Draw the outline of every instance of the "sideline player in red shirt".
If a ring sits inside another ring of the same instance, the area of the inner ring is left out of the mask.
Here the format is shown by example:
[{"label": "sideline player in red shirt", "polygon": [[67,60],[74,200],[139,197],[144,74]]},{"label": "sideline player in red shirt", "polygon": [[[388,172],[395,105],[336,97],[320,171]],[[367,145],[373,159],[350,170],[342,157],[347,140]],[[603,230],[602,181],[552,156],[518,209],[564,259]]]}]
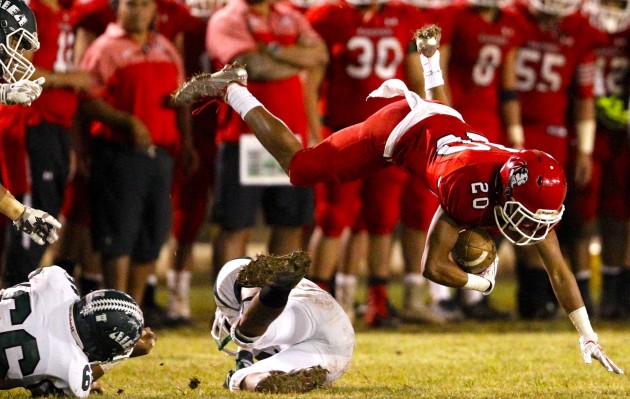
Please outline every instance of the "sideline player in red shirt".
[{"label": "sideline player in red shirt", "polygon": [[[588,20],[578,12],[581,1],[543,2],[536,0],[527,0],[516,4],[516,10],[524,17],[521,32],[525,39],[517,54],[517,85],[524,134],[519,138],[511,135],[510,144],[515,148],[536,148],[551,154],[569,173],[569,198],[578,190],[584,187],[591,178],[592,156],[595,133],[595,113],[593,91],[595,71],[595,48],[604,44],[606,40],[601,33],[589,25]],[[555,316],[557,308],[553,293],[539,256],[530,248],[516,248],[517,262],[517,308],[521,318],[549,318]],[[582,245],[589,245],[568,225],[575,220],[570,217],[559,229],[563,245],[571,255]],[[568,166],[568,155],[573,131],[577,142],[577,154]],[[587,307],[590,307],[590,298],[587,294],[585,281],[576,277]]]},{"label": "sideline player in red shirt", "polygon": [[597,48],[597,68],[594,88],[597,122],[597,131],[593,153],[593,169],[592,178],[588,185],[567,199],[567,212],[576,224],[575,229],[584,240],[584,244],[577,246],[579,250],[571,260],[578,281],[583,280],[586,287],[590,286],[591,264],[588,244],[599,228],[602,247],[601,258],[602,285],[598,316],[605,319],[616,319],[630,315],[630,271],[625,260],[628,236],[628,221],[630,217],[630,203],[628,199],[630,192],[630,149],[628,141],[628,81],[630,69],[630,3],[626,1],[591,0],[584,4],[590,23],[599,30],[606,33],[607,43]]},{"label": "sideline player in red shirt", "polygon": [[[197,78],[182,86],[174,96],[177,102],[185,103],[222,98],[241,115],[263,145],[278,161],[295,185],[311,185],[323,181],[349,181],[395,164],[424,179],[427,185],[441,202],[429,230],[424,261],[424,275],[435,282],[454,287],[477,290],[489,294],[494,288],[497,262],[479,274],[469,274],[460,269],[449,256],[462,227],[479,226],[500,233],[511,242],[519,246],[532,245],[541,257],[559,301],[580,334],[580,346],[584,361],[590,364],[595,357],[609,372],[624,373],[604,353],[592,328],[575,279],[562,255],[554,227],[560,221],[564,209],[563,202],[566,192],[566,178],[561,166],[550,156],[538,150],[515,150],[491,143],[463,120],[458,112],[447,106],[423,100],[396,80],[389,80],[370,95],[387,97],[404,96],[404,100],[385,106],[363,122],[338,132],[312,148],[304,149],[285,124],[267,111],[245,88],[247,75],[243,68],[229,64],[220,73]],[[425,80],[425,89],[433,98],[444,99],[443,80],[440,68],[436,27],[426,27],[416,33]]]},{"label": "sideline player in red shirt", "polygon": [[[306,15],[310,23],[326,43],[331,58],[320,91],[320,81],[310,83],[309,87],[316,92],[309,97],[314,99],[321,92],[326,132],[338,131],[361,121],[392,100],[384,99],[365,101],[366,97],[386,80],[392,78],[404,80],[414,91],[421,92],[422,81],[415,72],[420,68],[410,34],[424,19],[425,15],[412,5],[389,0],[346,0],[336,4],[326,3],[311,8]],[[347,256],[345,261],[338,261],[342,234],[351,229],[352,235],[348,242],[348,253],[358,253],[357,245],[364,246],[367,238],[367,263],[369,274],[365,323],[372,327],[395,327],[398,321],[390,314],[387,288],[390,272],[392,234],[401,216],[401,198],[410,175],[398,167],[383,170],[352,182],[327,182],[317,185],[315,191],[316,202],[315,223],[322,234],[311,239],[313,261],[308,277],[324,287],[336,273],[335,295],[352,319],[358,263],[363,260],[363,256]],[[434,321],[423,306],[415,310],[416,320]],[[402,306],[406,317],[411,310],[408,306]]]}]

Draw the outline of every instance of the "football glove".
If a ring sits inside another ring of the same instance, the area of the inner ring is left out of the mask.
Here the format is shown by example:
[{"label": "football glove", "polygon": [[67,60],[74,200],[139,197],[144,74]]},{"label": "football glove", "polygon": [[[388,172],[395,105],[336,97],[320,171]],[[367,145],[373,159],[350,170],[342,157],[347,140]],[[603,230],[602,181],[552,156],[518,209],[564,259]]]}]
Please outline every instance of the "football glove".
[{"label": "football glove", "polygon": [[483,295],[489,295],[492,291],[495,285],[495,279],[497,271],[499,258],[497,254],[493,263],[489,266],[483,271],[477,274],[479,276],[484,278],[490,282],[490,286],[487,290],[483,292]]},{"label": "football glove", "polygon": [[593,358],[597,359],[603,367],[605,367],[609,372],[613,372],[619,374],[624,374],[624,371],[613,362],[604,352],[598,341],[598,335],[594,333],[589,335],[581,336],[579,339],[580,346],[584,361],[588,364],[591,364]]},{"label": "football glove", "polygon": [[40,96],[42,92],[42,86],[45,80],[42,76],[34,81],[26,80],[22,80],[9,84],[0,84],[0,103],[7,105],[20,104],[26,106],[30,106],[32,102]]},{"label": "football glove", "polygon": [[33,241],[42,246],[45,242],[52,243],[58,239],[58,235],[56,229],[61,227],[60,222],[47,213],[38,209],[27,207],[25,209],[21,216],[13,222],[17,229],[29,235]]}]

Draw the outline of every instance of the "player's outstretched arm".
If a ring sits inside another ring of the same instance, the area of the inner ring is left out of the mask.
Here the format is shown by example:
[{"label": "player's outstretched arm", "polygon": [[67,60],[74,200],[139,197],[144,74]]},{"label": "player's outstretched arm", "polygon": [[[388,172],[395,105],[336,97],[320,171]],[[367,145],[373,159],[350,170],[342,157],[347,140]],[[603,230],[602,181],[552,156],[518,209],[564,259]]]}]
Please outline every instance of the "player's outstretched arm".
[{"label": "player's outstretched arm", "polygon": [[435,100],[448,104],[448,98],[444,86],[445,83],[440,65],[440,56],[439,47],[441,36],[441,29],[436,25],[427,25],[416,31],[414,37],[418,51],[420,55],[420,60],[423,68],[425,92],[428,99]]},{"label": "player's outstretched arm", "polygon": [[580,335],[579,342],[584,361],[589,364],[596,358],[608,371],[623,375],[623,370],[614,363],[604,352],[598,341],[598,337],[592,327],[578,287],[573,274],[563,258],[555,231],[551,231],[545,239],[536,246],[543,261],[551,282],[553,289],[560,304],[566,312]]}]

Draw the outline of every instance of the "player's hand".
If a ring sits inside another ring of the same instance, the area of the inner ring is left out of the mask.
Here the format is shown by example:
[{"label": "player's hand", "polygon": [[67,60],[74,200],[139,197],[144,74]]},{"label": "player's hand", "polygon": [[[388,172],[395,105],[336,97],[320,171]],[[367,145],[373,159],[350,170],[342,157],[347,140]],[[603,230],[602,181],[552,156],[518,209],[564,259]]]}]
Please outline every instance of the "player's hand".
[{"label": "player's hand", "polygon": [[478,275],[484,278],[490,282],[490,287],[482,294],[489,295],[492,291],[495,285],[495,279],[497,271],[499,258],[497,254],[493,263],[489,266],[483,271],[477,274]]},{"label": "player's hand", "polygon": [[422,28],[417,30],[414,35],[417,50],[421,55],[421,60],[422,57],[431,58],[434,54],[438,50],[441,38],[441,29],[436,25],[427,25]]},{"label": "player's hand", "polygon": [[24,211],[18,219],[14,221],[14,225],[21,231],[29,235],[33,241],[42,246],[45,242],[52,243],[58,239],[58,235],[56,229],[60,228],[61,224],[52,216],[42,210],[26,207]]},{"label": "player's hand", "polygon": [[152,331],[150,327],[145,327],[143,330],[139,339],[136,343],[130,357],[135,357],[147,355],[152,350],[156,343],[157,338],[156,334]]},{"label": "player's hand", "polygon": [[17,82],[9,84],[0,84],[0,103],[7,105],[21,104],[25,106],[30,106],[32,102],[40,96],[42,92],[42,86],[45,80],[42,76],[34,81],[26,80],[21,80]]},{"label": "player's hand", "polygon": [[147,152],[151,157],[155,157],[155,146],[152,141],[150,133],[147,127],[141,120],[134,116],[130,114],[128,121],[128,128],[136,146],[141,149]]},{"label": "player's hand", "polygon": [[609,372],[613,372],[619,374],[624,374],[624,371],[613,362],[604,352],[598,341],[598,337],[595,333],[590,335],[580,336],[579,341],[581,350],[585,363],[590,364],[593,358],[597,359],[603,367],[605,367]]},{"label": "player's hand", "polygon": [[105,389],[103,384],[99,381],[93,381],[90,387],[90,393],[94,393],[101,394],[105,393]]}]

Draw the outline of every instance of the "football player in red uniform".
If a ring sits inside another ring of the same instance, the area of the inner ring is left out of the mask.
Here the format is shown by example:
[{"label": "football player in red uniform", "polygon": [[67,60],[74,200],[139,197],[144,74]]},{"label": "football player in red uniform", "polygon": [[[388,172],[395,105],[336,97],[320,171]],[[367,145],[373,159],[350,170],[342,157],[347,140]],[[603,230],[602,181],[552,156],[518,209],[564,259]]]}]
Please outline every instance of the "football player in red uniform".
[{"label": "football player in red uniform", "polygon": [[[536,150],[515,150],[491,143],[471,126],[465,123],[458,112],[447,106],[423,100],[398,80],[389,80],[370,95],[390,98],[403,95],[405,99],[383,107],[363,122],[335,133],[316,146],[305,149],[283,122],[274,117],[246,90],[246,71],[240,66],[228,65],[220,73],[195,79],[182,86],[174,96],[176,102],[189,103],[206,99],[223,99],[241,115],[260,141],[287,172],[293,184],[309,186],[324,181],[349,181],[395,164],[423,179],[440,202],[429,231],[423,262],[425,277],[444,285],[490,293],[495,285],[496,262],[479,274],[469,274],[458,268],[449,255],[463,227],[478,226],[501,233],[506,239],[518,246],[532,245],[542,259],[559,301],[580,334],[580,346],[584,361],[590,364],[595,357],[609,372],[624,373],[604,353],[592,328],[575,279],[562,255],[554,227],[563,216],[566,179],[560,164],[546,153]],[[441,72],[436,28],[430,27],[416,32],[425,79],[425,90],[437,100],[445,97]]]},{"label": "football player in red uniform", "polygon": [[[484,132],[489,141],[497,143],[505,143],[506,132],[522,132],[519,104],[516,89],[516,52],[523,39],[519,32],[521,16],[505,6],[505,0],[467,0],[455,4],[447,10],[449,17],[442,20],[441,60],[445,79],[448,83],[445,87],[450,101],[449,105],[458,110],[467,122]],[[484,320],[507,318],[509,314],[492,308],[485,297],[475,291],[462,291],[460,297],[462,309],[467,317]],[[431,299],[434,306],[448,307],[452,291],[443,286],[431,284]]]},{"label": "football player in red uniform", "polygon": [[[517,148],[537,148],[550,154],[564,167],[568,167],[569,132],[574,130],[577,142],[577,154],[572,162],[569,183],[569,196],[577,189],[585,186],[591,177],[593,144],[595,135],[595,119],[593,91],[595,64],[595,48],[604,42],[603,35],[589,25],[588,20],[578,12],[581,0],[559,1],[528,0],[517,4],[517,10],[525,17],[522,29],[525,40],[517,55],[517,81],[524,134],[519,138],[516,134],[510,137],[510,144]],[[517,298],[519,315],[523,318],[549,318],[555,316],[557,308],[552,290],[539,257],[531,248],[517,248],[517,271],[518,283]],[[579,236],[564,223],[561,230],[566,232],[561,241],[570,254],[585,242],[584,238]],[[578,284],[585,295],[587,285],[578,278]],[[589,296],[584,296],[586,304],[590,306]]]},{"label": "football player in red uniform", "polygon": [[[413,31],[424,16],[412,5],[384,0],[349,0],[334,4],[330,3],[312,7],[307,14],[309,22],[325,41],[331,56],[323,87],[322,96],[325,131],[334,132],[359,122],[392,100],[387,99],[364,101],[368,95],[387,79],[397,78],[409,83],[413,90],[421,92],[421,81],[415,72],[420,67],[409,32]],[[367,259],[369,274],[368,304],[365,319],[369,326],[395,326],[396,322],[389,313],[387,287],[391,248],[392,233],[400,218],[402,193],[409,176],[400,168],[395,167],[383,170],[353,182],[326,182],[317,186],[315,221],[322,234],[316,234],[311,242],[313,261],[309,276],[321,286],[326,285],[335,272],[339,257],[340,237],[345,230],[352,229],[349,252],[358,251],[353,245],[359,243],[366,229],[369,236]],[[341,262],[335,293],[349,315],[353,314],[356,267],[363,257],[355,256],[348,263]],[[311,102],[320,91],[319,82],[311,83]]]},{"label": "football player in red uniform", "polygon": [[597,130],[593,155],[593,172],[591,181],[586,188],[578,191],[570,198],[572,206],[567,205],[567,210],[577,210],[570,214],[585,241],[583,245],[577,246],[582,250],[571,260],[575,265],[576,279],[585,281],[584,285],[588,287],[590,272],[590,257],[587,244],[599,227],[601,233],[602,283],[599,317],[613,319],[630,315],[630,306],[628,286],[630,282],[630,269],[624,268],[628,234],[627,222],[630,216],[630,209],[628,205],[630,156],[627,134],[628,124],[628,92],[627,81],[630,69],[629,45],[630,41],[630,3],[623,1],[592,0],[586,3],[590,23],[607,34],[608,42],[597,49],[597,71],[595,83]]}]

